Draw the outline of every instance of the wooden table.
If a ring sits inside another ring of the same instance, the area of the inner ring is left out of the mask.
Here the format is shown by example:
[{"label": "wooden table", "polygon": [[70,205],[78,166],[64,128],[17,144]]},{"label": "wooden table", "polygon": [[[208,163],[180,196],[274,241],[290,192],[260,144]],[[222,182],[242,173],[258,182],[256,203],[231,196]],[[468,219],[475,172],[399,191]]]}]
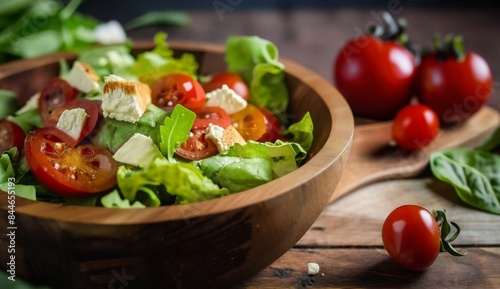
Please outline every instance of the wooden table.
[{"label": "wooden table", "polygon": [[[428,170],[417,178],[401,180],[387,180],[364,187],[338,200],[326,208],[311,228],[293,248],[273,264],[252,278],[244,281],[237,288],[422,288],[500,288],[500,216],[485,213],[472,209],[460,201],[450,186],[435,180]],[[335,55],[343,43],[358,34],[359,28],[364,29],[366,24],[376,19],[376,13],[381,9],[371,10],[292,11],[285,12],[259,11],[241,11],[234,9],[223,14],[223,19],[214,11],[191,12],[192,22],[188,27],[163,29],[169,33],[169,39],[196,40],[223,44],[229,35],[257,35],[271,40],[279,47],[281,55],[294,60],[311,69],[329,80]],[[458,258],[442,252],[432,267],[421,273],[408,271],[393,263],[382,246],[381,226],[388,213],[398,206],[407,203],[418,204],[430,209],[446,209],[450,218],[462,226],[462,233],[456,241],[458,249],[468,252],[467,256]],[[403,5],[398,15],[408,19],[410,24],[409,34],[413,39],[427,46],[434,32],[464,34],[466,47],[480,54],[490,63],[494,76],[500,77],[500,23],[497,11],[473,11],[449,10],[443,11],[405,9]],[[133,39],[149,39],[158,28],[150,28],[129,32]],[[500,110],[499,81],[495,83],[496,90],[488,105]],[[314,276],[307,276],[307,262],[319,263],[320,273]]]}]

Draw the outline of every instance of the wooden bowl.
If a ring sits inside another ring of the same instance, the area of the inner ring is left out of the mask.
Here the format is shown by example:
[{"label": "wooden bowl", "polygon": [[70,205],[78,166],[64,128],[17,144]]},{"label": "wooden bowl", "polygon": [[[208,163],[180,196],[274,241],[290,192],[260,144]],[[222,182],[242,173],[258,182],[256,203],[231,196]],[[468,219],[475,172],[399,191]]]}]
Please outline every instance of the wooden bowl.
[{"label": "wooden bowl", "polygon": [[[305,234],[327,204],[335,190],[347,160],[353,136],[354,122],[350,108],[338,91],[328,82],[309,70],[289,60],[281,59],[286,67],[286,79],[291,95],[289,113],[299,119],[309,110],[315,124],[313,144],[307,162],[294,172],[259,187],[221,198],[193,204],[141,209],[112,209],[97,207],[77,207],[38,202],[17,198],[15,208],[16,213],[15,248],[16,277],[59,288],[218,288],[239,282],[265,268],[287,251]],[[68,60],[74,59],[74,54],[58,54],[35,59],[15,62],[0,67],[0,88],[14,90],[23,102],[43,86],[46,81],[58,73],[58,61],[62,57]],[[200,64],[200,74],[225,70],[224,49],[220,46],[198,43],[170,42],[176,53],[187,52],[194,54]],[[0,195],[0,227],[3,232],[8,228],[7,193]],[[1,233],[1,266],[6,270],[8,237]],[[135,47],[136,52],[152,48],[151,44],[138,43]]]}]

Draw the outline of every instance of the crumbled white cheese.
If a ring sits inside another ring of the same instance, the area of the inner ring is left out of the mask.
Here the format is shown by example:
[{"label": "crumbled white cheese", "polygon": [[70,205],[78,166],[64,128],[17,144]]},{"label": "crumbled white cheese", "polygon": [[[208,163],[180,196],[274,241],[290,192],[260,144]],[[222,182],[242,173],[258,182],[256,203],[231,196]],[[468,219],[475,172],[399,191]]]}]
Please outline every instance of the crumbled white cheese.
[{"label": "crumbled white cheese", "polygon": [[247,102],[239,95],[227,86],[227,85],[223,85],[222,88],[214,90],[206,94],[207,101],[206,104],[208,106],[217,106],[223,108],[229,115],[233,114],[242,110],[247,106]]},{"label": "crumbled white cheese", "polygon": [[111,81],[120,82],[118,81],[124,82],[127,80],[123,78],[114,74],[110,74],[112,75],[106,76],[104,77],[104,81],[107,82],[113,82]]},{"label": "crumbled white cheese", "polygon": [[312,262],[307,264],[308,266],[308,275],[317,275],[319,272],[320,268],[318,264],[316,263],[312,263]]},{"label": "crumbled white cheese", "polygon": [[140,82],[132,82],[115,75],[106,76],[103,90],[103,94],[101,107],[103,111],[103,116],[127,122],[136,123],[146,110],[148,104],[151,103],[151,92],[149,86]]},{"label": "crumbled white cheese", "polygon": [[59,129],[67,133],[71,137],[76,140],[80,137],[82,131],[88,116],[87,112],[82,108],[76,108],[68,110],[63,111],[63,112],[59,118],[58,122],[56,126]]},{"label": "crumbled white cheese", "polygon": [[150,137],[142,135],[143,134],[136,133],[124,144],[119,148],[113,156],[114,159],[119,162],[136,166],[143,167],[147,166],[155,159],[162,156],[162,155],[158,148]]},{"label": "crumbled white cheese", "polygon": [[93,37],[96,42],[106,45],[123,43],[127,41],[126,33],[123,27],[119,22],[115,20],[111,20],[111,21],[101,24],[96,27],[93,32]]},{"label": "crumbled white cheese", "polygon": [[97,75],[89,70],[90,68],[84,66],[81,62],[75,61],[75,62],[67,78],[67,82],[73,87],[85,93],[95,92],[99,87]]},{"label": "crumbled white cheese", "polygon": [[21,108],[15,113],[18,115],[22,113],[33,109],[37,109],[39,105],[39,101],[41,94],[40,92],[37,92],[27,100],[27,101],[22,108]]},{"label": "crumbled white cheese", "polygon": [[226,153],[229,148],[227,144],[223,142],[224,128],[221,127],[217,125],[214,125],[210,124],[206,130],[205,138],[206,138],[213,142],[221,153]]}]

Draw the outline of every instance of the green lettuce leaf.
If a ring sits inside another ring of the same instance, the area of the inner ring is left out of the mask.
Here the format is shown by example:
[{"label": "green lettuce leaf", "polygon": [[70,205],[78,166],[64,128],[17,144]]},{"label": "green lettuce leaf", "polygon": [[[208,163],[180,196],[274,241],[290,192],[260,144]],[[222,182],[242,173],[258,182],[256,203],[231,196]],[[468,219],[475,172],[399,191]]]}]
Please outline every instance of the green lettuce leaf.
[{"label": "green lettuce leaf", "polygon": [[273,178],[277,178],[287,174],[295,170],[306,156],[307,154],[305,150],[297,143],[279,141],[279,140],[274,143],[267,142],[263,143],[253,141],[249,141],[246,145],[241,145],[237,144],[230,148],[227,154],[229,156],[244,158],[261,158],[270,160],[273,174]]},{"label": "green lettuce leaf", "polygon": [[160,127],[160,138],[161,136],[159,148],[162,153],[170,162],[174,161],[173,157],[176,149],[184,142],[188,139],[190,131],[196,117],[196,114],[188,109],[185,108],[181,105],[176,105],[170,117],[166,117],[164,121],[164,125]]},{"label": "green lettuce leaf", "polygon": [[138,80],[136,76],[130,73],[129,69],[135,64],[135,59],[130,52],[131,48],[130,43],[125,43],[127,44],[113,45],[95,48],[83,51],[78,56],[77,60],[85,63],[91,66],[103,82],[103,77],[112,74],[117,75],[131,81]]},{"label": "green lettuce leaf", "polygon": [[7,119],[19,125],[23,130],[26,134],[35,129],[43,127],[43,121],[40,113],[39,111],[36,107],[35,109],[31,109],[23,112],[19,114],[13,115],[8,116]]},{"label": "green lettuce leaf", "polygon": [[455,148],[436,152],[431,155],[430,162],[431,169],[435,177],[452,185],[462,201],[474,207],[491,213],[500,214],[500,156],[485,151],[460,148]]},{"label": "green lettuce leaf", "polygon": [[305,151],[309,150],[312,144],[313,140],[313,124],[312,119],[308,111],[300,121],[289,126],[287,130],[283,134],[290,134],[293,136],[291,141],[294,142],[299,143]]},{"label": "green lettuce leaf", "polygon": [[228,38],[226,42],[226,54],[225,59],[228,66],[228,71],[240,74],[250,88],[250,101],[258,106],[265,107],[280,117],[285,113],[289,100],[288,90],[285,81],[284,65],[279,60],[279,55],[277,47],[270,41],[254,36],[234,36]]},{"label": "green lettuce leaf", "polygon": [[113,190],[113,191],[107,194],[100,199],[100,201],[103,206],[103,207],[110,208],[145,208],[146,206],[140,202],[139,201],[135,201],[131,204],[130,200],[124,199],[122,198],[118,191],[119,190]]},{"label": "green lettuce leaf", "polygon": [[160,197],[157,193],[156,187],[163,186],[168,194],[176,196],[176,202],[182,204],[198,202],[215,198],[229,194],[228,190],[224,188],[220,188],[204,175],[192,164],[179,162],[173,163],[165,159],[158,158],[154,161],[146,168],[134,170],[121,166],[118,171],[118,185],[121,192],[125,198],[131,202],[139,200],[146,206],[159,206],[161,203]]},{"label": "green lettuce leaf", "polygon": [[259,158],[245,158],[217,155],[195,162],[195,163],[205,176],[211,179],[220,186],[226,188],[232,193],[243,191],[266,183],[273,180],[273,174],[271,161],[269,159]]},{"label": "green lettuce leaf", "polygon": [[10,188],[14,191],[16,196],[25,198],[33,200],[36,200],[36,188],[31,185],[24,185],[20,183],[29,168],[27,168],[27,164],[22,162],[23,158],[22,159],[17,148],[13,148],[6,151],[0,156],[0,190],[7,193]]},{"label": "green lettuce leaf", "polygon": [[19,104],[15,93],[9,90],[6,90],[0,89],[0,119],[3,119],[10,115],[14,114],[15,111],[19,108]]},{"label": "green lettuce leaf", "polygon": [[167,74],[178,73],[186,74],[196,79],[197,77],[198,64],[194,56],[188,53],[184,53],[178,58],[174,58],[174,51],[170,49],[166,41],[167,37],[167,33],[159,32],[154,37],[154,41],[156,45],[153,50],[144,52],[138,55],[136,63],[129,69],[130,73],[137,76],[141,81],[150,85],[159,78]]}]

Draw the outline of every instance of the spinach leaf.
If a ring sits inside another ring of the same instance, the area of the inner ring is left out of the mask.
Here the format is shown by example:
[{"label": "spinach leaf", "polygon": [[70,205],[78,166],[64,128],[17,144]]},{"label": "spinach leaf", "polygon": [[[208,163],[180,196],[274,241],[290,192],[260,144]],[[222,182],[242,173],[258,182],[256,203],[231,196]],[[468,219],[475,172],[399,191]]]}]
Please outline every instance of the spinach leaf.
[{"label": "spinach leaf", "polygon": [[500,127],[496,129],[496,130],[478,149],[486,151],[492,151],[498,148],[500,148]]},{"label": "spinach leaf", "polygon": [[461,200],[472,206],[485,211],[496,214],[500,214],[500,156],[484,151],[459,148],[440,151],[432,154],[430,160],[431,169],[435,177],[452,185],[456,191]]}]

